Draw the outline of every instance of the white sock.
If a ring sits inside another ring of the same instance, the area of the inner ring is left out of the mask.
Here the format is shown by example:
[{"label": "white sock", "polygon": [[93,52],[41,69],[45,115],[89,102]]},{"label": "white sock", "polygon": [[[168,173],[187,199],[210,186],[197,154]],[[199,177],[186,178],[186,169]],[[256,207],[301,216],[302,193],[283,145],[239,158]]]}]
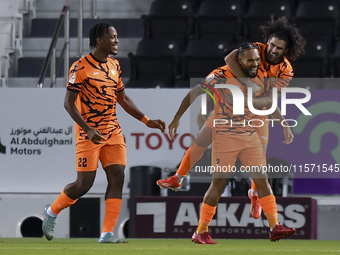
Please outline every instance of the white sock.
[{"label": "white sock", "polygon": [[113,232],[102,232],[100,238],[104,237],[107,233],[112,233],[113,235]]},{"label": "white sock", "polygon": [[257,191],[252,188],[251,189],[251,196],[258,195]]},{"label": "white sock", "polygon": [[47,214],[52,217],[56,217],[59,216],[52,211],[51,206],[47,209]]},{"label": "white sock", "polygon": [[177,173],[175,175],[179,178],[178,183],[181,183],[185,177],[186,176],[182,176]]}]

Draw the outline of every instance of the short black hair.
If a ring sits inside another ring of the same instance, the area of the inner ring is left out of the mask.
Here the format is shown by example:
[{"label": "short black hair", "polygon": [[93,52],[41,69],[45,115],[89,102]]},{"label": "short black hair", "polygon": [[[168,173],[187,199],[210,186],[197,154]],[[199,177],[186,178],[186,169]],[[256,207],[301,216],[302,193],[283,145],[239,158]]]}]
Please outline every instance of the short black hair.
[{"label": "short black hair", "polygon": [[295,60],[305,53],[304,49],[306,42],[298,29],[295,24],[291,24],[285,16],[280,17],[276,20],[274,19],[274,15],[272,15],[270,20],[266,26],[260,26],[263,33],[264,42],[267,43],[272,37],[276,37],[286,42],[288,50],[285,56],[288,60]]},{"label": "short black hair", "polygon": [[238,58],[240,54],[241,53],[242,53],[247,50],[254,49],[258,49],[258,47],[254,44],[251,42],[247,42],[240,44],[238,48],[237,55]]},{"label": "short black hair", "polygon": [[96,46],[96,39],[98,38],[102,38],[104,34],[104,33],[108,33],[108,29],[109,27],[113,27],[111,24],[107,23],[97,23],[97,24],[93,26],[90,30],[89,35],[89,45],[90,49],[94,49]]}]

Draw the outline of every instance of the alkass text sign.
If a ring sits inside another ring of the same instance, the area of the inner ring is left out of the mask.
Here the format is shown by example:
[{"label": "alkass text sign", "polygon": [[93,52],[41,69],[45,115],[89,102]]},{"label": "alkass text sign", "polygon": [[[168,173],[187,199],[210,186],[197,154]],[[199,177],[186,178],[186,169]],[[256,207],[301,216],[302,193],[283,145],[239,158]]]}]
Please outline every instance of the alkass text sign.
[{"label": "alkass text sign", "polygon": [[[135,197],[134,233],[134,237],[139,238],[191,238],[191,236],[196,229],[198,224],[200,208],[203,199],[199,197]],[[268,239],[269,235],[269,229],[268,222],[264,215],[258,219],[253,219],[249,213],[250,207],[250,202],[248,198],[244,197],[230,197],[226,198],[221,198],[218,204],[215,216],[210,225],[209,230],[214,238],[247,239]],[[278,215],[278,221],[288,227],[292,227],[296,228],[297,232],[292,239],[316,239],[317,227],[317,207],[316,200],[311,198],[277,197]]]}]

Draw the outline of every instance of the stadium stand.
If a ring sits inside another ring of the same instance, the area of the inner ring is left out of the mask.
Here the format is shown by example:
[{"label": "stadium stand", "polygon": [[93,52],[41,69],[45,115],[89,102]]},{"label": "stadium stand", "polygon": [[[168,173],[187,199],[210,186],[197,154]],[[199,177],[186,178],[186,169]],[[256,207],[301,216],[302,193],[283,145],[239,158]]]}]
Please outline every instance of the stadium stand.
[{"label": "stadium stand", "polygon": [[232,43],[238,40],[242,32],[242,8],[240,3],[235,0],[230,1],[204,1],[201,5],[197,15],[195,19],[195,37],[202,39],[217,39],[227,41],[228,43]]},{"label": "stadium stand", "polygon": [[[19,68],[18,73],[19,77],[38,77],[47,53],[51,37],[52,37],[54,29],[57,23],[57,19],[39,19],[32,19],[32,27],[31,38],[25,38],[23,44],[24,52],[24,56],[18,60],[19,67],[24,67],[31,61],[35,65],[27,69],[33,69],[30,70]],[[89,30],[93,25],[99,22],[107,22],[114,25],[119,33],[119,38],[120,42],[119,47],[119,51],[117,57],[121,64],[123,72],[123,77],[129,77],[130,73],[130,63],[127,56],[128,52],[133,51],[136,47],[143,35],[143,27],[141,19],[84,19],[83,23],[84,39],[83,38],[84,46],[84,55],[89,51],[89,42],[87,33],[84,32]],[[71,55],[70,63],[77,58],[78,50],[77,38],[78,34],[78,23],[77,19],[70,19],[70,57]],[[62,47],[60,39],[58,40],[57,47],[57,53],[58,55]],[[63,70],[59,70],[58,77],[63,77]],[[60,36],[63,36],[63,30],[61,30]]]},{"label": "stadium stand", "polygon": [[193,10],[190,2],[186,0],[169,1],[163,0],[157,0],[152,3],[149,15],[143,17],[145,21],[145,34],[144,39],[165,39],[176,40],[181,50],[183,50],[187,41],[193,34],[192,19]]},{"label": "stadium stand", "polygon": [[224,65],[224,56],[225,52],[228,48],[228,44],[224,41],[202,40],[191,40],[188,44],[185,52],[182,58],[182,77],[186,79],[195,78],[203,78],[213,70],[217,67]]},{"label": "stadium stand", "polygon": [[[296,11],[296,7],[298,3],[299,0],[272,0],[269,2],[273,3],[280,2],[286,2],[290,7],[291,14],[294,15]],[[269,1],[267,0],[255,0],[259,2],[263,1],[264,3],[264,4],[268,4]],[[254,0],[251,0],[247,2],[249,2],[249,3],[253,1]],[[265,3],[266,1],[268,3]]]},{"label": "stadium stand", "polygon": [[5,43],[7,40],[8,36],[5,34],[0,34],[0,55],[1,59],[0,61],[1,79],[1,83],[0,87],[2,86],[6,86],[7,84],[8,75],[9,61],[9,54],[5,48]]},{"label": "stadium stand", "polygon": [[160,82],[160,81],[165,84],[166,87],[172,87],[176,76],[178,72],[179,60],[179,48],[176,40],[143,40],[138,43],[136,54],[130,53],[129,56],[131,59],[131,80]]},{"label": "stadium stand", "polygon": [[329,49],[333,49],[335,39],[338,34],[339,22],[339,11],[338,6],[335,2],[319,1],[306,1],[300,3],[297,8],[296,16],[295,21],[298,27],[300,28],[303,35],[307,41],[321,40],[325,42]]},{"label": "stadium stand", "polygon": [[[272,13],[277,17],[285,15],[301,29],[307,40],[307,45],[315,45],[306,51],[318,55],[326,51],[326,57],[322,54],[322,61],[326,66],[322,68],[318,64],[314,65],[307,61],[309,57],[305,55],[301,60],[293,63],[296,77],[305,77],[312,73],[312,77],[339,77],[338,64],[339,55],[336,46],[339,36],[339,3],[335,0],[243,0],[239,1],[233,0],[142,0],[138,1],[122,0],[96,0],[96,14],[91,13],[91,1],[84,1],[83,10],[83,29],[84,55],[88,52],[88,38],[87,32],[92,25],[98,22],[106,21],[114,25],[118,32],[120,42],[117,58],[120,62],[122,67],[122,75],[124,83],[130,80],[129,87],[156,87],[186,87],[188,83],[188,77],[192,75],[204,76],[204,68],[197,68],[200,64],[199,55],[207,57],[208,47],[203,49],[195,58],[193,53],[188,54],[188,49],[200,39],[223,42],[229,50],[246,41],[263,41],[259,27],[267,21]],[[78,13],[77,0],[65,0],[61,1],[45,0],[3,0],[1,4],[6,3],[12,6],[0,9],[0,35],[4,39],[0,46],[2,80],[10,86],[34,86],[41,69],[60,11],[60,7],[66,3],[70,5],[70,63],[78,57],[78,24],[77,17]],[[171,74],[172,78],[167,78],[165,82],[160,81],[143,83],[137,76],[135,63],[130,62],[136,57],[137,44],[142,40],[165,39],[176,40],[181,54],[179,69]],[[317,68],[317,72],[305,72],[308,65],[313,65],[312,71]],[[61,51],[61,43],[57,42],[57,56]],[[190,72],[191,66],[196,66],[197,74]],[[206,69],[208,74],[211,68],[209,63],[205,62]],[[316,42],[320,43],[322,50],[316,50]],[[13,23],[14,17],[23,17],[17,21]],[[127,57],[130,51],[135,56],[131,58]],[[61,67],[58,77],[62,77],[63,71]],[[188,64],[189,58],[194,59]],[[8,15],[14,10],[15,14]],[[59,82],[60,87],[65,85]]]},{"label": "stadium stand", "polygon": [[[29,13],[29,7],[33,1],[27,0],[1,0],[0,17],[0,26],[1,44],[0,48],[1,62],[1,86],[7,86],[9,73],[10,72],[10,65],[13,69],[16,69],[16,59],[22,55],[22,48],[23,14]],[[27,5],[27,9],[23,8]],[[12,65],[8,64],[12,62]]]},{"label": "stadium stand", "polygon": [[[25,31],[22,45],[23,49],[23,56],[19,58],[16,71],[9,79],[9,86],[16,86],[14,87],[26,86],[35,87],[36,83],[49,47],[50,41],[58,19],[62,5],[66,3],[70,5],[70,65],[73,60],[78,58],[78,24],[77,20],[78,10],[78,0],[64,0],[62,1],[40,0],[29,6],[36,7],[31,12],[35,14],[25,24]],[[123,72],[122,73],[123,81],[126,82],[130,76],[130,61],[127,55],[130,52],[135,52],[137,47],[138,42],[142,39],[144,33],[143,22],[141,15],[148,13],[152,0],[129,1],[117,0],[112,1],[104,0],[96,1],[96,17],[91,17],[91,10],[90,1],[84,1],[83,10],[83,32],[84,54],[89,53],[89,48],[88,31],[95,23],[107,21],[115,26],[118,30],[120,43],[117,58],[121,63]],[[62,47],[62,42],[57,41],[57,55],[59,55]],[[64,86],[62,79],[57,79],[57,86]],[[58,77],[63,76],[63,70],[59,70]],[[63,28],[60,34],[63,37]]]},{"label": "stadium stand", "polygon": [[[95,19],[99,18],[104,19],[139,19],[142,14],[147,14],[149,11],[151,3],[155,0],[140,0],[136,1],[130,0],[96,0],[96,10],[95,17],[92,16],[91,1],[83,1],[83,15],[84,19]],[[70,9],[70,18],[75,20],[78,16],[78,9],[79,1],[77,0],[60,0],[56,1],[52,0],[38,0],[36,3],[37,18],[55,19],[59,17],[61,8],[64,4],[68,4]]]},{"label": "stadium stand", "polygon": [[256,0],[251,2],[246,16],[245,25],[245,34],[247,39],[251,41],[263,41],[262,34],[261,30],[258,28],[262,25],[266,23],[265,22],[269,20],[271,15],[275,14],[275,18],[276,17],[286,16],[289,20],[291,18],[291,14],[290,5],[285,1],[268,1],[260,0],[258,1]]},{"label": "stadium stand", "polygon": [[27,15],[31,18],[35,18],[36,16],[36,10],[35,6],[36,2],[35,1],[37,0],[20,0],[18,8],[19,8],[19,13],[24,14],[22,15],[29,14]]},{"label": "stadium stand", "polygon": [[[190,4],[192,8],[193,13],[196,13],[197,12],[199,7],[200,7],[202,1],[205,1],[203,0],[186,0],[191,3]],[[181,0],[172,0],[173,2],[178,1],[183,1]],[[162,1],[170,1],[168,0],[159,0]],[[241,0],[244,1],[246,0]],[[154,1],[156,0],[152,0]]]},{"label": "stadium stand", "polygon": [[229,47],[229,44],[224,41],[220,40],[206,40],[194,39],[189,41],[187,45],[186,50],[181,56],[181,70],[180,79],[176,80],[174,86],[176,88],[181,88],[190,87],[190,78],[201,78],[193,80],[194,82],[198,81],[206,76],[213,70],[217,67],[225,64],[223,58],[225,54]]},{"label": "stadium stand", "polygon": [[5,46],[5,50],[10,53],[12,53],[14,52],[16,47],[15,44],[16,34],[15,36],[16,31],[15,28],[15,24],[10,20],[0,20],[0,34],[6,35]]},{"label": "stadium stand", "polygon": [[337,42],[336,49],[335,47],[335,52],[332,59],[332,68],[334,76],[335,77],[339,78],[340,76],[340,42]]},{"label": "stadium stand", "polygon": [[328,61],[328,51],[326,43],[319,41],[307,41],[305,49],[305,54],[296,61],[292,62],[292,64],[294,71],[294,77],[299,78],[310,78],[325,77],[329,74]]}]

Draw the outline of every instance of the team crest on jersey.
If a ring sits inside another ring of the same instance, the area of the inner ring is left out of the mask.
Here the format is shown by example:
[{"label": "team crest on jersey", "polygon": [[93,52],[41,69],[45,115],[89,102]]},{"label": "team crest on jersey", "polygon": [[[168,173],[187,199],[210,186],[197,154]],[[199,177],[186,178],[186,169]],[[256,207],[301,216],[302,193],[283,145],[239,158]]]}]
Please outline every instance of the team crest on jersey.
[{"label": "team crest on jersey", "polygon": [[75,72],[73,72],[70,77],[69,82],[69,83],[73,84],[75,82],[76,76]]},{"label": "team crest on jersey", "polygon": [[213,73],[209,74],[206,78],[206,80],[209,84],[215,77],[215,75]]},{"label": "team crest on jersey", "polygon": [[275,83],[277,78],[275,76],[271,76],[270,78],[269,76],[269,80],[271,84],[274,84]]}]

